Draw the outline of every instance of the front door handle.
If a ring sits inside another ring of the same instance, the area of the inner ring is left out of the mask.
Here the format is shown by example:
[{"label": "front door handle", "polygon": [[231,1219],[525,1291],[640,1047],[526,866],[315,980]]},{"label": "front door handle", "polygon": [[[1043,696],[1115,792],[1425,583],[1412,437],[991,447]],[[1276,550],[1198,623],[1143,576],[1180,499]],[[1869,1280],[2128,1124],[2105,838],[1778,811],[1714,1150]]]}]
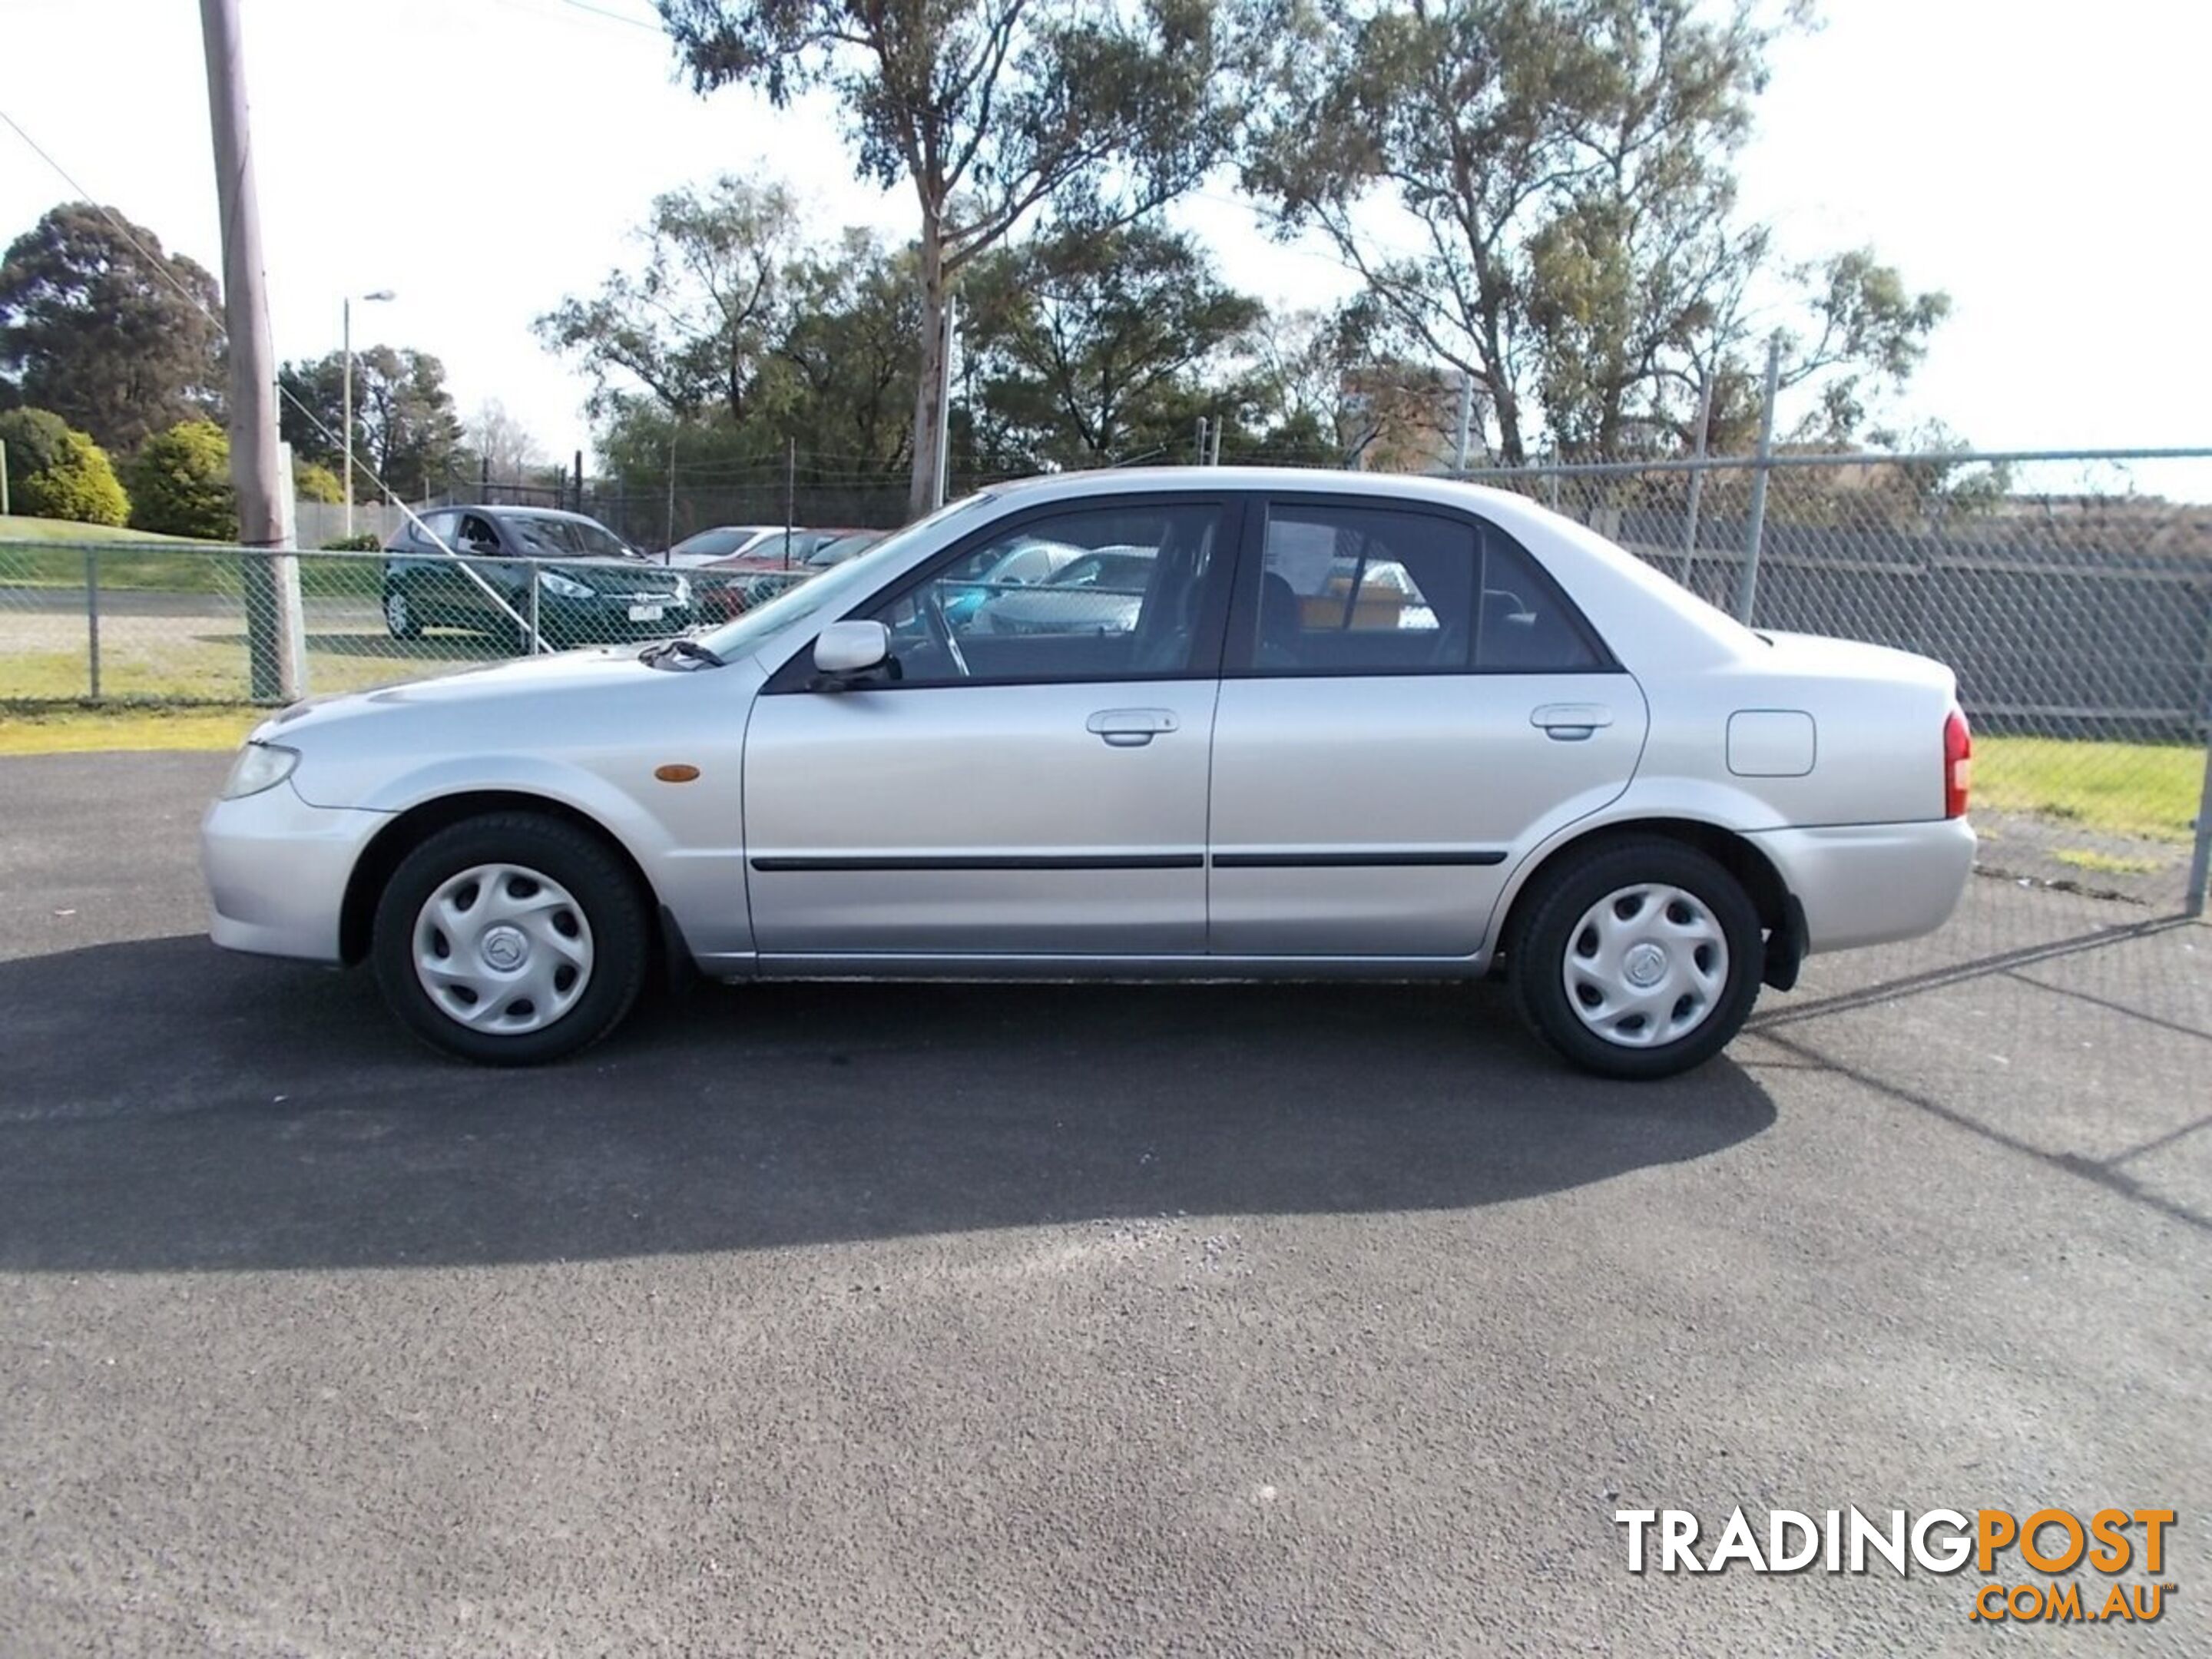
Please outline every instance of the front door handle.
[{"label": "front door handle", "polygon": [[1142,746],[1150,743],[1155,735],[1179,729],[1179,720],[1172,711],[1158,708],[1122,708],[1097,711],[1088,718],[1085,729],[1101,737],[1109,746],[1125,747]]},{"label": "front door handle", "polygon": [[1605,706],[1591,703],[1556,703],[1540,706],[1531,713],[1530,723],[1544,731],[1547,737],[1558,741],[1580,741],[1589,739],[1597,730],[1613,724],[1612,712]]}]

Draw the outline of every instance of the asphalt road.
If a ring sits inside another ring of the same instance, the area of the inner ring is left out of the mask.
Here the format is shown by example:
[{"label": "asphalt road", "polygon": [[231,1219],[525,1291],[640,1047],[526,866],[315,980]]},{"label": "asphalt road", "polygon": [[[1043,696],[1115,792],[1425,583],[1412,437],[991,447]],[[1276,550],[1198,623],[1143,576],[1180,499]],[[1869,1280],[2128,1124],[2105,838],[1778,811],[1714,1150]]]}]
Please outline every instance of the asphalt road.
[{"label": "asphalt road", "polygon": [[1564,1073],[1520,1033],[1496,992],[1432,988],[709,988],[655,1008],[582,1064],[528,1075],[465,1070],[412,1048],[360,977],[223,956],[204,942],[191,835],[219,757],[109,757],[0,761],[0,1646],[8,1655],[858,1651],[1984,1652],[1997,1634],[1968,1619],[1978,1575],[1630,1575],[1616,1509],[1895,1508],[2175,1507],[2159,1625],[2018,1633],[2042,1653],[2211,1650],[2212,933],[2132,908],[1979,881],[1954,928],[1924,945],[1817,962],[1724,1060],[1671,1085],[1623,1089]]}]

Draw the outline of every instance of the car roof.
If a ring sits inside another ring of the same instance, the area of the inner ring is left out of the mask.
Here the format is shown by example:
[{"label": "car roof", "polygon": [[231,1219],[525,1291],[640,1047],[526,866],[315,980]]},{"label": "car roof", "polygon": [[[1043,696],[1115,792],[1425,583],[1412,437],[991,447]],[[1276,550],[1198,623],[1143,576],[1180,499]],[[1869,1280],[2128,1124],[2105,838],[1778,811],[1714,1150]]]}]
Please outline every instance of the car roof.
[{"label": "car roof", "polygon": [[519,515],[562,520],[607,528],[600,521],[588,515],[562,508],[520,504],[457,503],[422,511],[443,511],[472,513],[497,516]]}]

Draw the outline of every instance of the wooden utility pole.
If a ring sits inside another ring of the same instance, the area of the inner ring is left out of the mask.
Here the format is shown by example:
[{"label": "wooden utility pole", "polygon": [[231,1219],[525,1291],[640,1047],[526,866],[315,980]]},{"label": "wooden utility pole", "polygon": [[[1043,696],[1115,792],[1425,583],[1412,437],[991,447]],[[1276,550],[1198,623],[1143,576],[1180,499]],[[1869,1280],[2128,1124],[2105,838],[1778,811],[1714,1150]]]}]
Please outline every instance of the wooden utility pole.
[{"label": "wooden utility pole", "polygon": [[935,390],[937,423],[933,436],[933,451],[928,506],[932,512],[945,504],[949,489],[950,396],[953,380],[953,361],[957,341],[957,301],[949,294],[945,301]]},{"label": "wooden utility pole", "polygon": [[242,545],[271,551],[246,558],[242,573],[252,696],[258,700],[299,696],[294,669],[299,653],[287,644],[301,632],[296,561],[276,558],[273,550],[284,545],[277,413],[276,368],[268,310],[236,0],[200,0],[222,229],[224,296],[229,362],[229,441],[231,477],[236,493]]}]

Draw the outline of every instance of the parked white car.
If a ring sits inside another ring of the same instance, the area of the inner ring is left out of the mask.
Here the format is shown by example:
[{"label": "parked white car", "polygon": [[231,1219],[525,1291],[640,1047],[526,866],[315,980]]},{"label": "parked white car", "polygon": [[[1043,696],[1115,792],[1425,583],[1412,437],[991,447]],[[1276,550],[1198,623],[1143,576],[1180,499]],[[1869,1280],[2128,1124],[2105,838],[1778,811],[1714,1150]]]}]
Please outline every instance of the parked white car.
[{"label": "parked white car", "polygon": [[[1347,473],[1207,469],[1066,475],[970,496],[715,631],[647,647],[589,649],[290,708],[252,732],[203,833],[218,944],[326,963],[370,963],[400,1018],[441,1049],[494,1064],[552,1060],[607,1035],[665,962],[720,977],[966,975],[1480,978],[1503,969],[1533,1025],[1571,1060],[1614,1077],[1656,1078],[1709,1059],[1739,1030],[1763,983],[1788,988],[1806,953],[1902,939],[1940,926],[1969,876],[1968,736],[1948,668],[1895,650],[1747,630],[1588,530],[1518,497],[1443,481]],[[959,596],[1020,540],[1149,551],[1143,583],[1115,626],[982,630]]]}]

